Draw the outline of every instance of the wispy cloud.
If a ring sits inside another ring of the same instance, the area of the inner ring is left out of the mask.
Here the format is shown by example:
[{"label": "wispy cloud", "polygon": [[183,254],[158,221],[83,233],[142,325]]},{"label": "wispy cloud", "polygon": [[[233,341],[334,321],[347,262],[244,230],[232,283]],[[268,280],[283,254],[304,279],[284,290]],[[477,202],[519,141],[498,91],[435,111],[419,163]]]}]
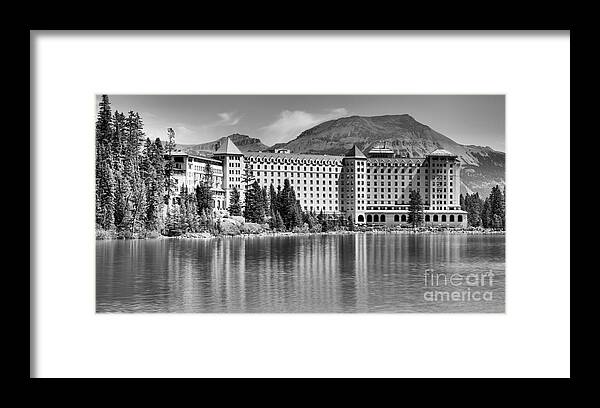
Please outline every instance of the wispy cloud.
[{"label": "wispy cloud", "polygon": [[223,113],[218,113],[218,115],[220,119],[219,121],[214,123],[213,125],[216,126],[233,126],[237,124],[241,120],[241,116],[237,116],[234,112],[221,112]]},{"label": "wispy cloud", "polygon": [[348,115],[348,111],[344,108],[338,108],[322,113],[311,113],[299,110],[289,111],[291,110],[285,110],[280,113],[276,120],[268,125],[262,127],[258,130],[262,132],[260,136],[263,142],[269,145],[282,142],[286,142],[297,136],[303,131],[325,121],[342,117]]}]

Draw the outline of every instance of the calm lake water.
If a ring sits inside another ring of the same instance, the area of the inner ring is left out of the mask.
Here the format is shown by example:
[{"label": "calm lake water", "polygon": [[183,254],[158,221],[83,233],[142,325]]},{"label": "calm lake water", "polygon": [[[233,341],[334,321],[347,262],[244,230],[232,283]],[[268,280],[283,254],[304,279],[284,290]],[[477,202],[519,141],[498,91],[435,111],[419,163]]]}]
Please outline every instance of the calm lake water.
[{"label": "calm lake water", "polygon": [[322,235],[257,237],[233,237],[210,239],[173,239],[96,241],[96,312],[362,312],[504,312],[505,288],[505,235],[430,234],[341,234]]}]

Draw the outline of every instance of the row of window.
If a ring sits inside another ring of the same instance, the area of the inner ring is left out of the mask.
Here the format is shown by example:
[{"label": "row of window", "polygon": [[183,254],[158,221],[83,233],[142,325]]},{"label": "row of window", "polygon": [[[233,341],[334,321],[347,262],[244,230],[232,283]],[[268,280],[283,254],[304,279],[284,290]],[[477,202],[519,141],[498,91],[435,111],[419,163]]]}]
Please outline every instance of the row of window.
[{"label": "row of window", "polygon": [[[455,218],[454,214],[449,215],[448,217],[444,214],[439,217],[436,213],[432,216],[426,213],[425,218],[425,222],[463,222],[463,216],[459,215]],[[373,215],[369,214],[366,217],[366,223],[386,223],[386,215],[384,214],[379,215],[377,214]],[[408,216],[404,214],[402,215],[395,214],[393,217],[393,222],[408,222]],[[364,219],[363,215],[358,215],[358,222],[364,222],[365,217]]]}]

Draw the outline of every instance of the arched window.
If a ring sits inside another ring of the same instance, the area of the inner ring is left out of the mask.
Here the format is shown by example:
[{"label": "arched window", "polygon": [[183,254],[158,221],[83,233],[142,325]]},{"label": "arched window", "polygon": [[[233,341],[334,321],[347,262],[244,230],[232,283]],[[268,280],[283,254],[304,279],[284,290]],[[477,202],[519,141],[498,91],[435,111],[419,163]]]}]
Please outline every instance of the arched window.
[{"label": "arched window", "polygon": [[430,222],[430,215],[426,214],[428,215],[425,215],[425,222]]},{"label": "arched window", "polygon": [[438,222],[438,216],[436,213],[433,217],[433,222]]},{"label": "arched window", "polygon": [[374,222],[379,222],[379,217],[378,215],[374,215],[373,218]]},{"label": "arched window", "polygon": [[399,222],[400,220],[400,219],[399,215],[395,214],[397,215],[394,215],[394,222]]},{"label": "arched window", "polygon": [[402,215],[401,220],[403,221],[401,222],[406,222],[407,218],[406,215]]},{"label": "arched window", "polygon": [[442,215],[442,222],[446,222],[446,215]]},{"label": "arched window", "polygon": [[455,220],[455,219],[454,215],[450,215],[449,220],[450,222],[454,222]]},{"label": "arched window", "polygon": [[462,215],[458,215],[458,222],[462,222],[463,220],[463,219]]},{"label": "arched window", "polygon": [[383,222],[385,222],[386,218],[385,220],[385,215],[381,215],[380,221]]},{"label": "arched window", "polygon": [[363,215],[359,215],[358,218],[358,222],[364,222],[364,217]]},{"label": "arched window", "polygon": [[369,213],[369,215],[367,215],[367,221],[368,223],[372,222],[372,217]]}]

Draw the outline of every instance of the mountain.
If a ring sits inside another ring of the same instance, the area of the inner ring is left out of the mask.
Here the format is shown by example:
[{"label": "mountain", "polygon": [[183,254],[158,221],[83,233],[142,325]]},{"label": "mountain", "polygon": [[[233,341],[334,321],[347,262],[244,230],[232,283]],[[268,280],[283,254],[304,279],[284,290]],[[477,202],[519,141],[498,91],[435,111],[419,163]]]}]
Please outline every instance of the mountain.
[{"label": "mountain", "polygon": [[215,141],[199,144],[177,144],[176,148],[192,154],[202,155],[208,152],[215,152],[228,136],[242,152],[254,152],[268,149],[269,147],[265,145],[257,138],[253,138],[249,136],[235,133],[231,135],[222,137]]},{"label": "mountain", "polygon": [[463,164],[461,193],[478,192],[486,197],[496,184],[503,186],[505,182],[505,153],[497,151],[487,146],[462,145],[421,123],[406,113],[402,115],[389,115],[368,117],[354,116],[327,121],[306,130],[293,140],[280,146],[297,153],[316,153],[336,155],[342,155],[355,144],[366,153],[373,146],[384,142],[398,154],[414,157],[420,157],[440,147],[457,155]]}]

